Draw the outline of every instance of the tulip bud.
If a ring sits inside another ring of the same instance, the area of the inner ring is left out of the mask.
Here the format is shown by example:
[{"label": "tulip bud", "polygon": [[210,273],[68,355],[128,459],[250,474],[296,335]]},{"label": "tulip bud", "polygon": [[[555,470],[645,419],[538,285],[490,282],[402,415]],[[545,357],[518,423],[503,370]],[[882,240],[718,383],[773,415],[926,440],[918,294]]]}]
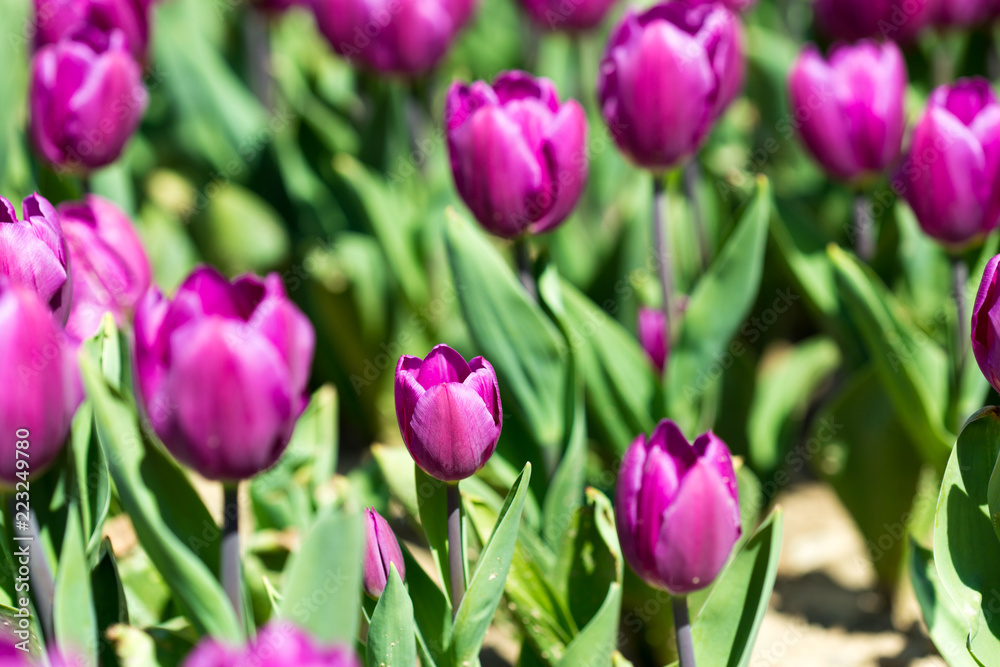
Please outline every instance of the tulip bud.
[{"label": "tulip bud", "polygon": [[108,165],[118,157],[127,141],[138,127],[148,102],[148,95],[143,85],[141,68],[125,48],[123,33],[115,30],[111,35],[106,49],[98,50],[82,42],[64,41],[41,48],[35,55],[32,66],[30,100],[30,134],[36,149],[48,161],[61,169],[73,171],[92,169]]},{"label": "tulip bud", "polygon": [[548,30],[585,31],[597,27],[601,23],[616,0],[572,0],[568,2],[564,0],[522,0],[522,4],[530,17],[538,26]]},{"label": "tulip bud", "polygon": [[989,21],[997,17],[1000,6],[995,0],[937,0],[937,9],[934,21],[936,25],[954,27],[972,27]]},{"label": "tulip bud", "polygon": [[[26,468],[18,467],[17,460],[30,460],[28,468],[33,479],[53,461],[64,445],[74,413],[83,397],[77,368],[76,347],[67,338],[47,307],[33,291],[23,286],[0,284],[0,370],[0,384],[4,389],[0,397],[0,482],[11,486],[22,479],[16,474]],[[26,458],[18,459],[17,450],[24,450]]]},{"label": "tulip bud", "polygon": [[461,355],[446,345],[437,345],[424,360],[406,354],[400,358],[395,372],[395,400],[397,419],[405,444],[418,466],[433,477],[445,481],[456,481],[470,477],[484,466],[494,451],[500,435],[503,415],[496,375],[490,363],[479,356],[467,363]]},{"label": "tulip bud", "polygon": [[971,325],[972,350],[983,375],[996,390],[1000,392],[1000,304],[1000,288],[997,284],[997,270],[1000,263],[1000,254],[990,260],[985,269],[972,312]]},{"label": "tulip bud", "polygon": [[143,0],[35,0],[36,49],[65,40],[73,40],[90,44],[95,50],[102,51],[108,47],[112,33],[117,30],[123,34],[126,47],[135,59],[141,61],[145,59],[149,33],[148,8]]},{"label": "tulip bud", "polygon": [[321,646],[303,631],[287,622],[273,621],[260,630],[253,642],[244,647],[232,647],[210,637],[205,638],[186,659],[183,667],[242,667],[252,665],[256,667],[362,667],[351,649],[345,646]]},{"label": "tulip bud", "polygon": [[364,562],[364,575],[363,580],[365,593],[378,600],[387,584],[391,565],[395,566],[401,580],[405,580],[405,566],[402,553],[398,541],[391,528],[383,517],[371,507],[366,512],[366,552]]},{"label": "tulip bud", "polygon": [[586,118],[582,107],[573,99],[561,104],[552,81],[522,72],[507,72],[499,75],[492,85],[479,81],[469,85],[457,82],[449,90],[446,101],[445,121],[452,171],[459,194],[486,229],[500,236],[515,237],[526,231],[537,233],[552,230],[568,216],[578,201],[587,179]]},{"label": "tulip bud", "polygon": [[641,13],[629,9],[611,34],[600,66],[597,89],[603,116],[619,147],[639,166],[658,171],[666,170],[695,152],[717,119],[738,93],[743,78],[742,31],[738,18],[723,5],[677,0],[658,4]]},{"label": "tulip bud", "polygon": [[113,203],[94,195],[89,195],[84,202],[64,203],[58,208],[73,268],[74,286],[72,308],[66,327],[67,332],[79,339],[89,338],[97,332],[104,313],[111,312],[117,324],[123,325],[130,320],[135,307],[150,285],[150,266],[143,248],[130,220]]},{"label": "tulip bud", "polygon": [[72,281],[69,267],[70,258],[57,212],[47,200],[36,193],[24,200],[22,205],[24,220],[19,222],[13,205],[6,198],[0,197],[0,275],[13,285],[20,285],[34,290],[42,301],[47,304],[61,325],[65,324],[69,316],[72,300]]},{"label": "tulip bud", "polygon": [[930,97],[927,108],[913,131],[910,152],[899,173],[903,191],[921,226],[928,235],[948,245],[960,247],[979,240],[996,227],[1000,218],[1000,189],[997,185],[1000,174],[1000,103],[986,79],[972,78],[937,88]]},{"label": "tulip bud", "polygon": [[804,142],[813,155],[829,173],[838,178],[848,180],[883,171],[898,158],[904,130],[904,100],[907,78],[905,65],[898,47],[892,42],[881,43],[863,42],[854,45],[835,47],[827,63],[814,46],[807,46],[793,66],[789,79],[789,96],[793,114],[800,123],[798,128]]},{"label": "tulip bud", "polygon": [[727,446],[711,432],[702,434],[691,445],[674,422],[663,419],[648,440],[642,434],[631,444],[622,461],[616,491],[615,511],[618,532],[624,557],[636,573],[652,586],[664,589],[675,595],[683,595],[707,587],[719,574],[741,533],[740,514],[735,473]]},{"label": "tulip bud", "polygon": [[442,58],[457,34],[469,19],[474,8],[474,0],[313,0],[313,7],[319,27],[335,51],[347,59],[382,72],[416,76],[433,68]]},{"label": "tulip bud", "polygon": [[815,6],[816,21],[821,31],[833,40],[854,41],[867,38],[898,41],[910,40],[934,18],[939,0],[854,0],[817,0]]},{"label": "tulip bud", "polygon": [[254,0],[254,4],[262,11],[273,14],[279,14],[288,10],[295,6],[305,6],[310,4],[310,0]]},{"label": "tulip bud", "polygon": [[637,329],[638,339],[654,367],[662,374],[665,367],[669,353],[669,337],[666,328],[666,318],[663,310],[647,308],[640,308],[638,316]]},{"label": "tulip bud", "polygon": [[250,477],[273,465],[284,451],[296,421],[306,405],[305,393],[314,351],[314,330],[304,315],[287,298],[280,277],[272,273],[264,279],[247,275],[230,283],[212,268],[202,267],[195,270],[179,288],[172,302],[152,288],[140,302],[135,315],[135,354],[139,393],[147,418],[167,449],[178,459],[209,479],[236,480]]}]

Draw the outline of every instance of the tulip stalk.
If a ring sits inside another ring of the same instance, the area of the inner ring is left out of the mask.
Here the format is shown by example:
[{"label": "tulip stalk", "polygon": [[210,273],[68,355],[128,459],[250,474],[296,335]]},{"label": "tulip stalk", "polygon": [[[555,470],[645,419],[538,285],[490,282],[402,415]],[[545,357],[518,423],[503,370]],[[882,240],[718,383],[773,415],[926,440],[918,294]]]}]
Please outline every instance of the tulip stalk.
[{"label": "tulip stalk", "polygon": [[679,667],[696,667],[687,599],[686,596],[675,596],[671,597],[675,629],[677,649],[679,661]]},{"label": "tulip stalk", "polygon": [[698,240],[702,266],[707,267],[710,257],[709,241],[704,217],[697,194],[697,190],[700,179],[700,174],[696,160],[692,159],[685,165],[683,176],[684,192],[690,207]]},{"label": "tulip stalk", "polygon": [[238,483],[224,483],[223,523],[220,552],[220,570],[223,587],[236,613],[238,621],[242,624],[242,610],[239,535],[238,522],[239,509],[238,498]]},{"label": "tulip stalk", "polygon": [[19,543],[28,543],[31,561],[28,573],[30,588],[42,633],[46,643],[54,642],[54,580],[51,567],[42,544],[41,533],[36,514],[33,510],[27,509],[28,520],[27,524],[16,519],[19,513],[23,516],[26,512],[18,512],[17,506],[25,504],[17,502],[15,493],[8,496],[10,515],[10,534],[12,539]]},{"label": "tulip stalk", "polygon": [[669,344],[671,325],[672,266],[665,217],[666,195],[663,175],[653,173],[653,201],[652,232],[662,292],[663,304],[663,310],[665,318],[665,337]]},{"label": "tulip stalk", "polygon": [[955,339],[953,349],[954,358],[953,363],[953,388],[951,404],[952,410],[952,420],[956,427],[960,430],[963,418],[959,411],[958,405],[961,394],[962,384],[969,334],[967,327],[969,320],[965,292],[968,281],[968,267],[964,259],[956,255],[952,257],[952,269],[953,289],[956,306],[956,320]]},{"label": "tulip stalk", "polygon": [[875,252],[874,227],[874,220],[869,214],[870,207],[867,195],[860,192],[855,198],[855,202],[853,239],[857,256],[865,262],[870,262]]},{"label": "tulip stalk", "polygon": [[534,275],[531,254],[527,238],[522,236],[515,240],[514,245],[515,256],[519,280],[526,291],[532,299],[537,302],[538,298],[537,285]]},{"label": "tulip stalk", "polygon": [[453,616],[457,615],[465,591],[464,554],[462,533],[461,498],[458,482],[447,484],[446,492],[447,504],[447,525],[450,579],[450,592]]}]

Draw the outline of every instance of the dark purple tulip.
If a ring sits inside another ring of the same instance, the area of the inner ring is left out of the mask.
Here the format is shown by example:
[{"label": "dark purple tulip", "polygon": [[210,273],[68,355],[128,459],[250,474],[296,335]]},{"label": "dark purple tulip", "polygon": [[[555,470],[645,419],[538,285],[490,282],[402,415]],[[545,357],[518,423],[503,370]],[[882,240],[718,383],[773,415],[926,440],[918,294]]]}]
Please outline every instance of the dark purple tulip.
[{"label": "dark purple tulip", "polygon": [[[30,288],[7,284],[0,278],[0,359],[0,384],[4,389],[0,397],[0,482],[10,485],[19,482],[16,449],[27,449],[30,463],[28,468],[33,478],[44,470],[60,452],[66,440],[73,415],[83,396],[77,369],[76,347],[66,336],[48,308]],[[18,447],[18,441],[29,443]]]},{"label": "dark purple tulip", "polygon": [[401,549],[394,533],[385,519],[371,507],[366,512],[366,551],[364,561],[363,583],[365,592],[373,598],[378,599],[387,585],[391,565],[395,566],[401,580],[405,580],[405,566]]},{"label": "dark purple tulip", "polygon": [[149,34],[148,8],[143,0],[35,0],[36,49],[65,40],[85,42],[98,51],[105,51],[110,44],[111,34],[119,30],[124,36],[126,47],[134,58],[141,61],[145,59]]},{"label": "dark purple tulip", "polygon": [[43,302],[47,304],[61,325],[66,323],[70,313],[73,290],[70,268],[70,258],[57,212],[46,199],[36,193],[24,200],[22,205],[24,220],[19,222],[12,202],[0,196],[0,276],[12,284],[24,286],[35,291]]},{"label": "dark purple tulip", "polygon": [[815,6],[816,20],[822,32],[834,40],[853,41],[868,38],[874,38],[904,41],[913,37],[933,19],[937,11],[938,0],[817,0]]},{"label": "dark purple tulip", "polygon": [[131,222],[125,214],[112,203],[96,195],[88,195],[85,201],[61,204],[59,211],[73,269],[74,285],[71,311],[66,327],[67,332],[79,339],[89,338],[97,332],[104,313],[111,312],[120,326],[130,320],[135,307],[150,285],[151,277],[148,259]]},{"label": "dark purple tulip", "polygon": [[398,424],[407,447],[418,466],[430,475],[442,481],[456,481],[470,477],[484,466],[494,451],[501,432],[503,415],[497,379],[493,367],[482,357],[475,357],[467,363],[461,355],[446,345],[438,345],[423,359],[407,355],[400,357],[395,374],[395,401]]},{"label": "dark purple tulip", "polygon": [[74,171],[93,169],[107,165],[115,160],[140,123],[148,102],[148,94],[143,84],[141,67],[127,51],[122,32],[114,31],[105,50],[97,50],[85,43],[67,40],[41,48],[35,55],[32,66],[30,101],[30,133],[36,149],[49,162],[62,169]]},{"label": "dark purple tulip", "polygon": [[996,390],[1000,392],[1000,305],[1000,288],[997,284],[998,265],[1000,265],[1000,254],[992,258],[987,265],[979,288],[972,312],[971,327],[972,350],[981,370],[988,381]]},{"label": "dark purple tulip", "polygon": [[335,51],[346,58],[378,71],[408,75],[417,75],[433,68],[445,54],[459,31],[466,23],[474,10],[475,0],[313,0],[313,7],[319,27]]},{"label": "dark purple tulip", "polygon": [[153,287],[140,302],[135,315],[137,384],[145,412],[158,436],[175,457],[209,479],[236,480],[251,477],[274,464],[286,447],[296,421],[305,406],[307,385],[315,343],[312,325],[286,295],[279,275],[272,273],[263,279],[248,274],[231,283],[213,269],[201,266],[189,276],[170,302]]},{"label": "dark purple tulip", "polygon": [[994,229],[1000,219],[1000,189],[997,185],[1000,178],[1000,104],[989,83],[980,77],[937,88],[930,97],[927,108],[914,129],[909,155],[900,170],[898,181],[921,226],[928,235],[950,246],[964,246],[979,239]]},{"label": "dark purple tulip", "polygon": [[274,14],[278,14],[286,11],[296,6],[310,6],[313,0],[254,0],[254,4],[263,11]]},{"label": "dark purple tulip", "polygon": [[660,309],[640,308],[638,316],[637,329],[638,339],[650,360],[657,370],[662,373],[665,367],[669,352],[669,338],[667,334],[665,313]]},{"label": "dark purple tulip", "polygon": [[898,158],[905,126],[904,101],[907,78],[905,64],[898,47],[892,42],[878,43],[865,41],[854,45],[842,45],[834,49],[827,62],[813,45],[807,46],[793,66],[789,78],[789,99],[801,137],[812,154],[831,175],[847,180],[883,171]]},{"label": "dark purple tulip", "polygon": [[361,667],[361,663],[350,648],[343,646],[321,646],[303,631],[288,623],[274,620],[260,631],[252,643],[244,647],[229,646],[209,637],[203,640],[184,662],[184,667],[295,667]]},{"label": "dark purple tulip", "polygon": [[1000,4],[995,0],[936,0],[938,4],[934,22],[942,26],[969,27],[989,21],[995,18],[1000,10]]},{"label": "dark purple tulip", "polygon": [[550,30],[579,31],[585,31],[596,27],[602,22],[616,0],[522,0],[522,4],[533,21],[542,28]]},{"label": "dark purple tulip", "polygon": [[600,67],[597,90],[603,116],[619,147],[638,165],[657,171],[668,169],[695,152],[717,119],[738,93],[743,79],[742,31],[738,18],[723,5],[677,0],[658,4],[640,14],[630,9],[611,33]]},{"label": "dark purple tulip", "polygon": [[702,434],[691,445],[674,422],[663,419],[648,439],[642,434],[631,444],[622,461],[616,491],[615,512],[618,532],[624,556],[634,571],[650,585],[681,596],[706,587],[719,575],[741,533],[740,514],[736,479],[728,447],[711,432]]},{"label": "dark purple tulip", "polygon": [[542,233],[553,229],[571,213],[585,186],[588,170],[586,115],[577,101],[571,100],[561,103],[552,81],[522,72],[513,71],[499,74],[492,86],[480,80],[469,85],[459,82],[452,84],[446,99],[445,120],[452,171],[459,194],[485,228],[500,236],[513,237],[525,232]]}]

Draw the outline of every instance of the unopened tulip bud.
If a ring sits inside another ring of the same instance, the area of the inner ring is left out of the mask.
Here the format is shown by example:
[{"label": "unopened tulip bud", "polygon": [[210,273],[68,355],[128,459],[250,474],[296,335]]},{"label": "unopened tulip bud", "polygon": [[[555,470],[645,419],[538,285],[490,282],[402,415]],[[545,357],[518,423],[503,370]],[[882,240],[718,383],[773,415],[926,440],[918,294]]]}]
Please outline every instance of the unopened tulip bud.
[{"label": "unopened tulip bud", "polygon": [[250,644],[242,647],[230,646],[210,637],[203,640],[184,662],[184,667],[359,667],[361,663],[351,649],[345,646],[324,646],[290,623],[279,621],[272,621],[261,630]]},{"label": "unopened tulip bud", "polygon": [[589,30],[598,26],[604,19],[616,0],[546,0],[522,0],[522,4],[533,21],[543,29],[575,32]]},{"label": "unopened tulip bud", "polygon": [[405,566],[401,549],[396,537],[386,520],[372,508],[367,508],[366,513],[366,551],[364,560],[363,583],[365,592],[373,598],[378,599],[386,587],[390,573],[390,566],[394,566],[401,580],[405,580]]},{"label": "unopened tulip bud", "polygon": [[666,315],[661,309],[641,308],[638,315],[637,332],[639,341],[654,367],[662,374],[665,367],[669,353],[669,337],[666,328]]},{"label": "unopened tulip bud", "polygon": [[111,35],[114,31],[120,31],[124,37],[126,47],[134,58],[141,61],[145,59],[149,32],[149,11],[146,0],[35,0],[36,49],[66,40],[88,43],[99,51],[109,46]]},{"label": "unopened tulip bud", "polygon": [[883,40],[904,41],[911,39],[934,19],[937,10],[938,0],[860,0],[817,0],[815,6],[816,20],[821,32],[832,39],[850,42],[867,38]]},{"label": "unopened tulip bud", "polygon": [[989,261],[984,272],[972,312],[971,325],[971,339],[973,352],[981,371],[993,388],[1000,392],[1000,287],[997,283],[1000,255],[996,255]]}]

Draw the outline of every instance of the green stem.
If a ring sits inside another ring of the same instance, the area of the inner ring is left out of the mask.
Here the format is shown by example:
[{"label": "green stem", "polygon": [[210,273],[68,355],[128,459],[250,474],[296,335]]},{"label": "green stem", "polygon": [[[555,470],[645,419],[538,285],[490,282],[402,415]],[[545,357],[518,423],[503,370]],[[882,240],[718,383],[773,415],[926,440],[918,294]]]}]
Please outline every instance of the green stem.
[{"label": "green stem", "polygon": [[687,600],[685,596],[673,596],[672,605],[679,662],[679,667],[696,667]]},{"label": "green stem", "polygon": [[663,304],[662,305],[665,316],[665,329],[668,339],[671,331],[671,297],[673,289],[672,278],[672,265],[667,231],[665,227],[666,223],[666,201],[663,175],[653,174],[653,200],[652,233],[662,293]]},{"label": "green stem", "polygon": [[450,583],[450,591],[453,615],[457,615],[465,590],[465,579],[463,550],[460,490],[457,483],[449,483],[446,490],[447,506],[447,522]]},{"label": "green stem", "polygon": [[[21,563],[28,568],[28,583],[30,587],[31,595],[45,642],[50,645],[54,645],[54,580],[51,567],[41,540],[41,532],[35,512],[29,508],[24,512],[17,512],[18,502],[15,494],[11,493],[8,498],[10,515],[11,536],[17,547],[27,552],[26,563]],[[26,515],[27,521],[16,517]]]},{"label": "green stem", "polygon": [[238,522],[239,517],[238,496],[238,483],[225,483],[224,488],[223,525],[221,539],[220,555],[221,559],[220,570],[223,587],[236,613],[238,621],[242,625],[243,608],[241,593],[242,588],[241,583],[240,552]]},{"label": "green stem", "polygon": [[527,237],[523,235],[514,240],[514,246],[515,256],[519,280],[526,291],[532,299],[537,302],[538,298],[537,282],[534,275],[529,243]]}]

